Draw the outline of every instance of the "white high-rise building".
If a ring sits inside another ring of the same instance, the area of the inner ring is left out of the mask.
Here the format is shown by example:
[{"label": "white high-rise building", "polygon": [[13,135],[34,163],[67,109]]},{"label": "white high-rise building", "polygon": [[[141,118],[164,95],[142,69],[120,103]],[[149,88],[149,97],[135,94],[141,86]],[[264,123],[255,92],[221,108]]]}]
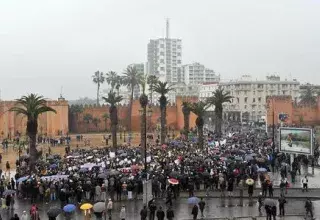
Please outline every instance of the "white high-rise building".
[{"label": "white high-rise building", "polygon": [[162,81],[166,81],[170,83],[178,83],[184,81],[182,74],[182,43],[181,39],[175,39],[169,38],[169,24],[167,20],[167,34],[166,38],[152,39],[148,44],[148,50],[147,75],[154,75],[158,77]]},{"label": "white high-rise building", "polygon": [[205,67],[205,66],[199,63],[195,62],[195,63],[184,65],[182,66],[182,70],[184,82],[188,85],[191,84],[195,84],[212,83],[216,83],[220,81],[220,75],[217,75],[213,70],[206,68]]}]

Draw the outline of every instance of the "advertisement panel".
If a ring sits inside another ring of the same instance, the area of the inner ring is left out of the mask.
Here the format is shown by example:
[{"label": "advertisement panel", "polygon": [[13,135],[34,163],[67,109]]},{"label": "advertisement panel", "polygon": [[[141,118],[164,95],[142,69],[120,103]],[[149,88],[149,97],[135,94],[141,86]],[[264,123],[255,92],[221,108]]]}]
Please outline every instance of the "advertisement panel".
[{"label": "advertisement panel", "polygon": [[313,154],[313,134],[312,129],[302,128],[293,128],[287,127],[283,128],[283,127],[279,129],[280,145],[280,149],[278,149],[282,152],[292,153],[303,154]]}]

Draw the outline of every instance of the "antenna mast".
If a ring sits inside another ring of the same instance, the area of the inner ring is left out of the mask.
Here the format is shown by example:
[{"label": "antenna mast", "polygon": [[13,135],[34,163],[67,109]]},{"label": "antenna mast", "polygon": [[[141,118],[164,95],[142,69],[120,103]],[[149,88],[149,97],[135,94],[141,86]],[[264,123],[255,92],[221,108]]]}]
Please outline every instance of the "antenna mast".
[{"label": "antenna mast", "polygon": [[169,18],[167,18],[166,21],[166,37],[168,40],[170,36],[169,33]]}]

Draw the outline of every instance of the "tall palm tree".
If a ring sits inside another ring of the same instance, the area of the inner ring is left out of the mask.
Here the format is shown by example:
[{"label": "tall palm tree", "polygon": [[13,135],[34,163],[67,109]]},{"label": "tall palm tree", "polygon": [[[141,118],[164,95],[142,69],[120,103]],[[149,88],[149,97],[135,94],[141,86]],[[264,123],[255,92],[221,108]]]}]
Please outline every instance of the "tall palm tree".
[{"label": "tall palm tree", "polygon": [[109,71],[106,75],[106,79],[107,83],[111,86],[111,92],[114,92],[114,90],[117,84],[117,79],[118,81],[119,76],[116,72],[112,71]]},{"label": "tall palm tree", "polygon": [[147,84],[149,85],[150,97],[150,103],[153,104],[152,100],[153,98],[153,93],[155,84],[158,82],[158,77],[157,77],[154,75],[149,75],[147,79]]},{"label": "tall palm tree", "polygon": [[107,122],[110,117],[108,113],[106,113],[102,115],[102,118],[105,124],[105,131],[107,131]]},{"label": "tall palm tree", "polygon": [[115,87],[117,91],[117,94],[119,97],[120,93],[120,88],[123,84],[123,82],[121,76],[118,75],[116,78],[116,86]]},{"label": "tall palm tree", "polygon": [[317,102],[317,97],[314,95],[315,93],[314,89],[311,87],[307,87],[302,93],[300,96],[300,103],[306,105],[315,105]]},{"label": "tall palm tree", "polygon": [[92,79],[93,77],[93,81],[96,85],[97,83],[97,104],[99,107],[99,101],[100,87],[103,82],[104,84],[105,79],[104,74],[101,72],[97,71],[93,74]]},{"label": "tall palm tree", "polygon": [[[140,152],[144,152],[143,154],[145,157],[146,141],[146,130],[147,130],[146,126],[147,120],[146,115],[146,111],[148,103],[148,97],[145,93],[146,84],[147,80],[146,77],[144,77],[141,82],[142,89],[142,93],[140,96],[139,101],[142,109],[142,113],[140,122],[141,130],[141,145],[142,151]],[[145,160],[145,164],[146,166],[146,162]]]},{"label": "tall palm tree", "polygon": [[207,102],[210,104],[215,106],[215,127],[215,131],[219,138],[221,135],[222,119],[223,109],[223,104],[227,102],[229,102],[230,103],[232,98],[233,98],[230,94],[230,92],[224,92],[224,89],[220,88],[218,88],[213,92],[213,96],[208,98]]},{"label": "tall palm tree", "polygon": [[39,156],[38,152],[36,148],[36,140],[38,125],[38,116],[46,112],[52,112],[57,113],[55,112],[57,111],[52,108],[47,106],[46,103],[47,103],[43,96],[39,96],[35,94],[31,94],[27,96],[22,96],[21,98],[16,100],[16,104],[14,107],[10,108],[10,111],[14,112],[18,115],[20,114],[26,117],[27,117],[27,125],[26,132],[29,138],[29,142],[30,164],[30,170],[33,171],[35,167],[35,164]]},{"label": "tall palm tree", "polygon": [[184,117],[184,135],[185,133],[186,137],[188,137],[190,120],[191,106],[193,104],[187,101],[183,101],[182,106],[182,110]]},{"label": "tall palm tree", "polygon": [[133,66],[129,66],[124,73],[123,80],[123,84],[129,88],[131,93],[130,96],[130,100],[128,114],[128,118],[127,116],[128,121],[128,125],[127,127],[131,135],[132,130],[131,123],[132,107],[133,101],[133,97],[134,89],[135,87],[140,85],[143,77],[143,74],[137,71],[137,69]]},{"label": "tall palm tree", "polygon": [[167,97],[166,96],[173,88],[170,86],[169,86],[167,82],[163,82],[159,81],[154,85],[154,91],[160,94],[160,99],[159,99],[161,115],[160,119],[161,121],[161,144],[163,144],[165,143],[166,133],[166,107],[168,103]]},{"label": "tall palm tree", "polygon": [[92,120],[93,120],[93,116],[91,114],[87,113],[83,116],[83,121],[87,124],[86,128],[87,126],[87,133],[89,129],[89,125]]},{"label": "tall palm tree", "polygon": [[117,147],[117,133],[118,117],[117,108],[117,104],[123,100],[122,96],[117,96],[115,92],[109,92],[107,97],[103,97],[104,100],[110,105],[109,112],[111,123],[111,128],[112,138],[113,148],[116,149]]},{"label": "tall palm tree", "polygon": [[98,131],[99,131],[99,127],[98,126],[101,121],[100,118],[96,117],[95,116],[92,120],[92,122],[95,126]]},{"label": "tall palm tree", "polygon": [[200,102],[192,103],[190,107],[190,108],[192,112],[196,115],[197,115],[196,124],[198,131],[198,138],[199,148],[201,148],[201,150],[204,146],[203,127],[204,125],[204,117],[207,107],[208,109],[208,104],[202,101],[198,101]]}]

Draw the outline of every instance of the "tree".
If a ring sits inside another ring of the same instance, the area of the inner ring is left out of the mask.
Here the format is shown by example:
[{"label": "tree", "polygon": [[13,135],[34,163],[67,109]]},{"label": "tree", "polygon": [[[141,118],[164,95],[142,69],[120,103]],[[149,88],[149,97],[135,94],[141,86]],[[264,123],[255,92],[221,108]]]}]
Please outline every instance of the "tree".
[{"label": "tree", "polygon": [[200,102],[193,103],[190,105],[190,109],[196,116],[197,114],[196,124],[198,131],[198,138],[199,148],[203,149],[204,145],[203,129],[204,123],[204,117],[207,107],[208,109],[208,104],[202,101],[198,101]]},{"label": "tree", "polygon": [[160,117],[161,123],[161,144],[163,144],[165,143],[166,133],[166,107],[168,103],[167,97],[166,96],[173,88],[166,83],[168,82],[164,82],[158,81],[155,85],[153,90],[159,94],[160,94],[160,99],[159,99],[161,115]]},{"label": "tree", "polygon": [[106,79],[107,83],[111,86],[111,92],[114,92],[114,90],[117,84],[117,81],[119,77],[117,73],[113,71],[109,71],[106,75]]},{"label": "tree", "polygon": [[149,85],[150,97],[150,103],[153,104],[152,100],[153,98],[153,93],[155,84],[158,82],[158,77],[157,77],[154,75],[149,75],[147,79],[147,84]]},{"label": "tree", "polygon": [[98,129],[99,131],[98,126],[101,121],[100,118],[95,117],[92,119],[92,123],[95,125],[96,129]]},{"label": "tree", "polygon": [[87,113],[83,116],[83,120],[87,125],[87,133],[88,131],[88,127],[90,123],[93,119],[93,116],[91,114]]},{"label": "tree", "polygon": [[190,118],[191,106],[193,104],[187,101],[183,101],[182,106],[182,110],[184,117],[184,133],[186,136],[187,138],[189,131]]},{"label": "tree", "polygon": [[311,87],[306,87],[306,89],[301,93],[300,98],[300,103],[304,105],[316,105],[317,101],[317,97],[314,95],[315,93],[314,89]]},{"label": "tree", "polygon": [[223,104],[227,102],[231,103],[232,96],[230,96],[230,92],[224,92],[224,89],[219,88],[213,92],[213,96],[209,98],[208,98],[207,102],[215,106],[215,118],[216,116],[215,125],[215,131],[219,138],[221,135],[222,120],[223,108]]},{"label": "tree", "polygon": [[56,110],[46,105],[47,103],[43,96],[39,96],[35,94],[31,94],[26,96],[22,96],[21,98],[16,100],[16,105],[9,110],[9,111],[16,112],[17,115],[22,115],[26,117],[27,117],[27,125],[26,132],[29,139],[30,166],[30,170],[34,172],[36,162],[39,156],[38,152],[36,148],[36,140],[38,125],[38,119],[39,115],[40,115],[47,112],[52,112],[56,113]]},{"label": "tree", "polygon": [[117,147],[117,133],[118,117],[117,108],[117,104],[123,100],[122,96],[117,96],[115,92],[109,92],[107,97],[103,97],[104,100],[110,105],[109,112],[111,123],[111,128],[112,138],[113,148],[116,149]]},{"label": "tree", "polygon": [[103,82],[104,84],[105,78],[102,72],[97,71],[93,74],[92,79],[93,77],[93,81],[96,85],[97,83],[97,106],[99,106],[99,101],[100,87]]},{"label": "tree", "polygon": [[105,131],[107,131],[107,122],[110,117],[108,113],[106,113],[102,115],[102,118],[105,123]]},{"label": "tree", "polygon": [[[141,145],[142,151],[140,152],[143,152],[144,157],[146,152],[143,151],[146,149],[146,122],[147,124],[146,117],[146,108],[148,104],[148,97],[145,93],[146,84],[147,80],[145,76],[141,81],[142,90],[142,94],[140,96],[139,101],[142,109],[142,113],[140,122],[141,130]],[[146,164],[146,161],[145,162]],[[146,170],[146,167],[145,168]]]},{"label": "tree", "polygon": [[124,75],[122,79],[124,85],[128,87],[131,90],[129,107],[128,114],[128,118],[127,116],[128,121],[128,125],[127,127],[130,133],[131,133],[132,129],[131,124],[132,106],[133,102],[133,98],[134,88],[142,83],[143,74],[137,71],[137,69],[133,66],[129,66],[124,73]]}]

